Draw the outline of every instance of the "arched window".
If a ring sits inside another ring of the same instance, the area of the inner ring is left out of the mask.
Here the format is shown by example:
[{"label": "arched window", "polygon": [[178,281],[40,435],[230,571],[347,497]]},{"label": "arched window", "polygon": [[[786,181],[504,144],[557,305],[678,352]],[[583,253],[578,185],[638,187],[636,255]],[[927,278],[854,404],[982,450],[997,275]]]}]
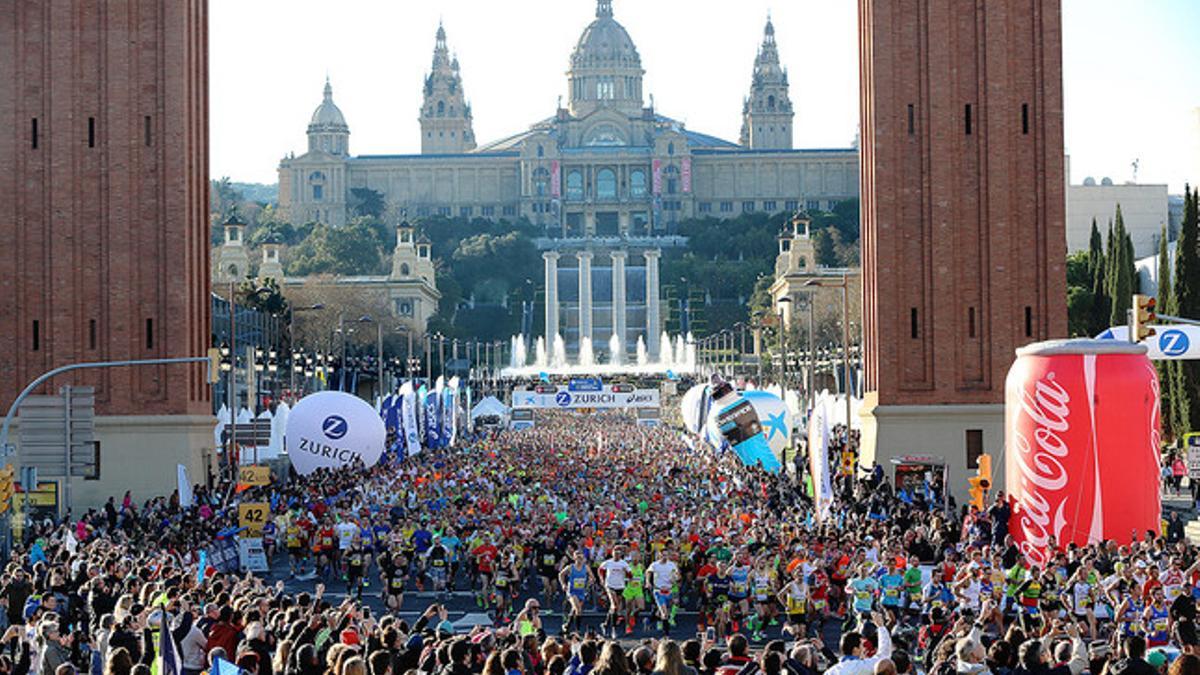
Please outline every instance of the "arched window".
[{"label": "arched window", "polygon": [[533,174],[533,186],[535,195],[539,197],[544,197],[549,194],[550,174],[548,170],[543,167],[538,167]]},{"label": "arched window", "polygon": [[229,265],[228,271],[231,277],[238,277],[238,267],[235,265]]},{"label": "arched window", "polygon": [[578,200],[583,198],[583,179],[582,172],[578,170],[574,170],[568,173],[566,183],[566,198],[571,199]]},{"label": "arched window", "polygon": [[445,113],[445,105],[444,101],[439,101],[437,105],[437,113],[438,117],[443,117]]},{"label": "arched window", "polygon": [[775,110],[775,98],[773,95],[769,95],[767,101],[767,110]]},{"label": "arched window", "polygon": [[673,142],[668,143],[668,155],[674,155],[675,153],[675,147]]},{"label": "arched window", "polygon": [[537,157],[540,157],[539,158],[544,156],[544,146],[540,144],[537,147]]},{"label": "arched window", "polygon": [[410,266],[406,263],[402,263],[400,267],[400,272],[402,276],[406,277],[410,275]]},{"label": "arched window", "polygon": [[617,190],[616,181],[616,174],[612,169],[604,168],[597,173],[596,182],[596,193],[598,199],[615,199]]},{"label": "arched window", "polygon": [[807,269],[808,265],[807,258],[803,256],[800,256],[797,263],[797,267],[802,270]]},{"label": "arched window", "polygon": [[636,198],[644,197],[646,193],[646,174],[644,170],[636,169],[629,174],[629,184],[630,196]]}]

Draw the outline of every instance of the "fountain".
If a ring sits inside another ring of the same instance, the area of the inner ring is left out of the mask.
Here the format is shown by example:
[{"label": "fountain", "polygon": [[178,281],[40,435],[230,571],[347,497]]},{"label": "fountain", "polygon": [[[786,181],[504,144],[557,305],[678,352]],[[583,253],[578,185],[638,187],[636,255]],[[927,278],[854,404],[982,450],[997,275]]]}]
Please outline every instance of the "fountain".
[{"label": "fountain", "polygon": [[669,367],[673,365],[672,342],[668,333],[664,330],[660,335],[659,344],[658,362],[665,367]]},{"label": "fountain", "polygon": [[585,336],[581,338],[579,353],[579,365],[586,368],[590,368],[595,366],[595,358],[593,345],[591,337]]},{"label": "fountain", "polygon": [[565,342],[561,335],[555,335],[552,347],[552,356],[550,366],[553,369],[565,369],[567,365],[566,349]]},{"label": "fountain", "polygon": [[671,336],[664,332],[661,336],[657,356],[650,355],[644,336],[638,336],[634,358],[629,357],[619,335],[613,334],[609,336],[607,357],[601,352],[599,362],[594,341],[586,336],[580,341],[577,359],[568,360],[566,340],[561,335],[537,337],[532,343],[532,355],[525,336],[519,335],[512,338],[509,365],[503,369],[504,376],[520,378],[548,375],[571,376],[602,376],[631,374],[646,375],[660,375],[668,372],[691,373],[695,371],[696,363],[695,346],[690,336]]},{"label": "fountain", "polygon": [[525,341],[523,336],[514,336],[512,339],[512,344],[510,364],[512,368],[523,368],[527,363],[527,357]]}]

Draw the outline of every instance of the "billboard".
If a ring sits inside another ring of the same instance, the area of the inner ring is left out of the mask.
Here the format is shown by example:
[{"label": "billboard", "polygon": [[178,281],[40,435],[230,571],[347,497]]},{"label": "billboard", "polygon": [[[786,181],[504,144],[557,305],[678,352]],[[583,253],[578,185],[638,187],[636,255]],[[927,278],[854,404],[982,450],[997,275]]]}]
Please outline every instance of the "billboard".
[{"label": "billboard", "polygon": [[556,409],[570,410],[584,408],[597,409],[648,408],[660,408],[659,393],[658,389],[634,389],[630,391],[614,391],[621,386],[605,385],[597,391],[572,391],[569,387],[563,386],[551,387],[543,385],[536,390],[513,389],[511,403],[514,409],[527,408]]}]

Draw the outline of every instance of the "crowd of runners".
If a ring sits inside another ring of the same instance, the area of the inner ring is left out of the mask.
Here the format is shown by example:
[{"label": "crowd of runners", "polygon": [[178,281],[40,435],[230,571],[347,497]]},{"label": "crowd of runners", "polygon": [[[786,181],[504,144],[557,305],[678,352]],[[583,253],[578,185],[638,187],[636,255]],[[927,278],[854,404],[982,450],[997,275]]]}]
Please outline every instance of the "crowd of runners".
[{"label": "crowd of runners", "polygon": [[[946,509],[937,475],[897,496],[882,472],[838,479],[832,517],[815,520],[801,474],[789,469],[777,475],[741,466],[733,454],[692,449],[674,429],[641,427],[617,414],[572,415],[548,415],[533,429],[506,432],[367,469],[324,472],[242,492],[239,498],[272,504],[262,541],[277,575],[226,574],[202,567],[201,550],[236,526],[237,510],[226,490],[197,490],[195,506],[183,509],[174,494],[137,503],[129,494],[68,523],[35,525],[0,576],[1,675],[139,674],[161,670],[164,620],[185,674],[219,673],[222,660],[255,675],[405,675],[412,673],[514,675],[650,674],[861,673],[1146,674],[1199,675],[1194,599],[1200,596],[1200,561],[1194,548],[1148,531],[1130,546],[1067,547],[1044,568],[1028,568],[1008,533],[1009,509],[1000,493],[985,511]],[[456,627],[447,600],[464,594],[491,626]],[[835,430],[831,459],[841,458],[844,430]]]}]

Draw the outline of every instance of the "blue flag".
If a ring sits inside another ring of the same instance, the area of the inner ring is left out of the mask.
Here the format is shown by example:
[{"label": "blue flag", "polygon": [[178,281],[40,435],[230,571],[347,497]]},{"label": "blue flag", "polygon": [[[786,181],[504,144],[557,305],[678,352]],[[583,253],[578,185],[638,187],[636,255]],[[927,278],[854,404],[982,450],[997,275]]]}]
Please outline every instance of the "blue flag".
[{"label": "blue flag", "polygon": [[163,610],[159,633],[158,658],[158,675],[182,675],[182,664],[178,650],[174,643],[170,628],[169,615]]}]

